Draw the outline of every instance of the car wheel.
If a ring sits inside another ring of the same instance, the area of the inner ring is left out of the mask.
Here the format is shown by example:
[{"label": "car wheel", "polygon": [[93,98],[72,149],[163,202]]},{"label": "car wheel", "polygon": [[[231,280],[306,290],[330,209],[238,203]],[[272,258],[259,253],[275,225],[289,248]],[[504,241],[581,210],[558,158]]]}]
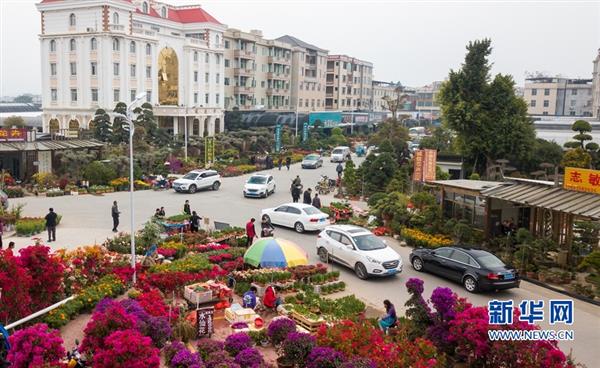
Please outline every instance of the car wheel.
[{"label": "car wheel", "polygon": [[214,182],[212,186],[212,190],[216,190],[215,191],[219,190],[220,184],[221,183],[217,181],[215,182]]},{"label": "car wheel", "polygon": [[318,255],[321,262],[326,264],[329,263],[329,256],[328,252],[325,248],[321,247],[318,251]]},{"label": "car wheel", "polygon": [[472,276],[468,276],[464,278],[463,283],[464,286],[466,290],[472,293],[476,293],[478,289],[477,282]]},{"label": "car wheel", "polygon": [[295,231],[299,233],[303,233],[305,229],[304,228],[303,224],[300,222],[296,222],[294,226]]},{"label": "car wheel", "polygon": [[274,186],[272,191],[271,194],[274,194],[276,189],[276,186]]},{"label": "car wheel", "polygon": [[364,265],[361,263],[357,263],[355,266],[354,270],[357,277],[360,279],[364,280],[368,278],[368,275]]},{"label": "car wheel", "polygon": [[197,189],[195,185],[192,184],[188,189],[188,192],[191,194],[195,193]]},{"label": "car wheel", "polygon": [[422,259],[418,257],[414,257],[412,261],[412,263],[413,269],[414,269],[419,272],[422,272],[423,270],[423,263]]}]

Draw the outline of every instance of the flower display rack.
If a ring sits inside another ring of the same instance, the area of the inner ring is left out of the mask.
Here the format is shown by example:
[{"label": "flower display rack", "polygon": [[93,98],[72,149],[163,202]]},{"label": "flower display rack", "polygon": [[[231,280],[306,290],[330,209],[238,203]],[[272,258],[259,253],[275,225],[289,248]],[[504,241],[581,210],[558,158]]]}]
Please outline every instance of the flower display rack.
[{"label": "flower display rack", "polygon": [[315,333],[320,326],[325,323],[325,320],[321,319],[316,320],[310,319],[303,315],[293,310],[292,310],[288,316],[295,321],[297,325],[298,325],[306,330],[311,333]]}]

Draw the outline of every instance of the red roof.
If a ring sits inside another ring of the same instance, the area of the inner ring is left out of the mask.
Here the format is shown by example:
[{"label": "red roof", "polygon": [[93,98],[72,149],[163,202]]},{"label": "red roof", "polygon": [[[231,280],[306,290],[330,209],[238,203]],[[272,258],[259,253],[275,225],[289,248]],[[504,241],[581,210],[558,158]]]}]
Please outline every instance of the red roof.
[{"label": "red roof", "polygon": [[[208,13],[200,7],[196,8],[167,8],[167,19],[179,23],[203,23],[207,22],[209,23],[222,24]],[[152,7],[149,7],[149,11],[148,15],[155,17],[162,18],[158,12]],[[144,14],[140,9],[136,9],[136,13]]]}]

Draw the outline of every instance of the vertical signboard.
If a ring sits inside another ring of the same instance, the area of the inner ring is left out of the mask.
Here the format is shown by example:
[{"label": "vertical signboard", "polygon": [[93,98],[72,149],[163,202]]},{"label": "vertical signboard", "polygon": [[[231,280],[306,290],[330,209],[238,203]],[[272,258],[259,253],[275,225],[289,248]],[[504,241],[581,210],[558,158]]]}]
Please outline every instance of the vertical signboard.
[{"label": "vertical signboard", "polygon": [[424,181],[431,181],[436,179],[436,170],[437,150],[426,149],[424,150],[416,150],[413,158],[414,168],[413,177],[413,181],[423,182]]},{"label": "vertical signboard", "polygon": [[282,126],[281,124],[277,124],[275,130],[275,152],[280,152],[281,150],[281,142]]},{"label": "vertical signboard", "polygon": [[197,321],[198,327],[197,325],[198,336],[206,336],[210,337],[214,331],[214,307],[208,307],[204,308],[197,308]]},{"label": "vertical signboard", "polygon": [[424,151],[422,150],[416,150],[413,157],[413,163],[414,167],[413,176],[413,181],[422,181],[423,175],[423,163]]},{"label": "vertical signboard", "polygon": [[308,140],[308,126],[309,126],[308,122],[305,122],[303,125],[302,142],[304,142]]},{"label": "vertical signboard", "polygon": [[212,136],[208,136],[206,137],[205,138],[205,166],[209,167],[214,161],[215,157],[215,144],[214,137]]}]

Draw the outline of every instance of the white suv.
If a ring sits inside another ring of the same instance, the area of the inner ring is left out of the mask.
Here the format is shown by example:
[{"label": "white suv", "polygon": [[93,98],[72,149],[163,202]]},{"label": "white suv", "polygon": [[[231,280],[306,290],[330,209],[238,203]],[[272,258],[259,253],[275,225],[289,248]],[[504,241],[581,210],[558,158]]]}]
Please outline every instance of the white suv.
[{"label": "white suv", "polygon": [[351,159],[351,152],[349,147],[345,146],[338,146],[333,149],[331,153],[331,162],[343,162]]},{"label": "white suv", "polygon": [[175,191],[182,192],[195,193],[199,189],[207,189],[218,190],[220,186],[221,182],[220,183],[221,178],[217,171],[213,170],[194,170],[189,172],[181,178],[174,181],[172,186]]},{"label": "white suv", "polygon": [[368,230],[357,226],[349,225],[333,225],[325,228],[318,236],[316,249],[321,262],[326,263],[332,260],[353,269],[360,279],[365,279],[371,276],[389,276],[402,272],[402,260],[400,255]]}]

